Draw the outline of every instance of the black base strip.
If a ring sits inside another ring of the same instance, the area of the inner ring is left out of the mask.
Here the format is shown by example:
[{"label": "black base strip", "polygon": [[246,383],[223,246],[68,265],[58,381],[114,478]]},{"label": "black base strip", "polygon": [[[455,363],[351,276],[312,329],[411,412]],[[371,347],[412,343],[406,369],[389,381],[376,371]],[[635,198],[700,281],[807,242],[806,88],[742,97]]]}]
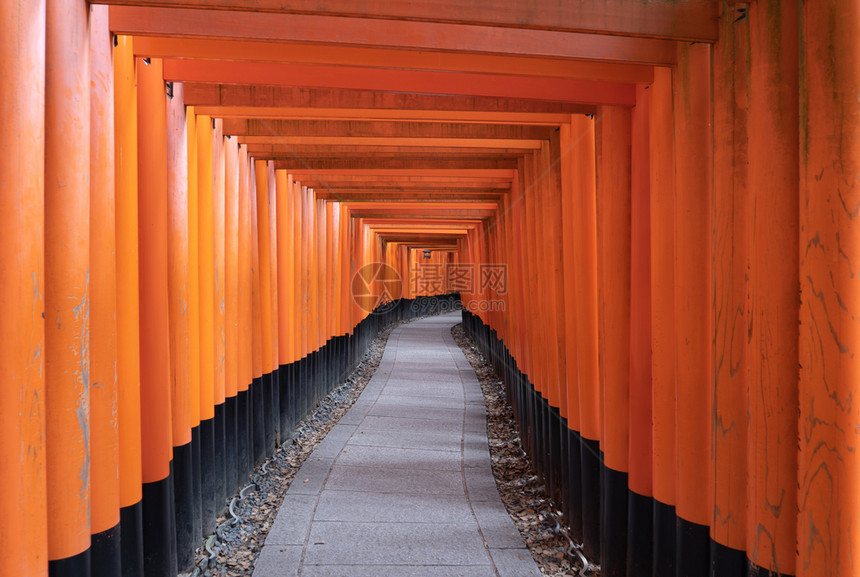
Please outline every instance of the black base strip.
[{"label": "black base strip", "polygon": [[224,403],[214,405],[214,461],[215,493],[214,497],[215,501],[215,509],[216,517],[220,516],[225,512],[226,508],[227,486],[226,482],[225,437],[225,408]]},{"label": "black base strip", "polygon": [[244,480],[251,474],[251,456],[253,452],[251,428],[251,413],[250,394],[249,389],[237,393],[237,466],[240,483],[244,485]]},{"label": "black base strip", "polygon": [[202,528],[201,475],[201,452],[200,429],[199,424],[191,429],[192,465],[192,502],[193,508],[192,513],[193,517],[192,522],[192,543],[196,544],[201,542],[203,537]]},{"label": "black base strip", "polygon": [[225,474],[227,493],[228,496],[235,492],[236,488],[240,482],[237,457],[238,453],[237,442],[237,396],[226,397],[225,404]]},{"label": "black base strip", "polygon": [[88,577],[91,573],[91,552],[89,548],[78,554],[65,558],[48,561],[48,573],[49,577]]},{"label": "black base strip", "polygon": [[275,442],[274,408],[272,374],[269,372],[262,375],[263,407],[264,444],[264,459],[274,454]]},{"label": "black base strip", "polygon": [[769,576],[771,572],[765,572],[761,573],[753,568],[746,557],[745,552],[736,549],[730,548],[711,540],[710,543],[710,555],[712,566],[711,573],[711,577],[732,577],[738,575],[753,577],[762,577]]},{"label": "black base strip", "polygon": [[100,575],[121,575],[122,571],[121,554],[121,528],[119,522],[116,525],[108,529],[92,535],[90,548],[91,554],[91,571],[93,576]]},{"label": "black base strip", "polygon": [[627,559],[628,575],[650,575],[653,562],[653,498],[649,496],[644,496],[628,490],[628,510]]},{"label": "black base strip", "polygon": [[143,577],[143,530],[142,526],[143,518],[141,500],[133,505],[120,508],[121,557],[123,577]]},{"label": "black base strip", "polygon": [[279,373],[278,369],[273,369],[270,375],[271,389],[271,400],[273,419],[273,437],[272,454],[274,454],[275,448],[282,443],[282,434],[281,421]]},{"label": "black base strip", "polygon": [[215,462],[215,429],[214,418],[209,418],[201,421],[199,426],[200,436],[200,462],[201,474],[200,478],[201,494],[201,531],[203,537],[212,534],[215,530],[216,513],[215,508],[216,479]]},{"label": "black base strip", "polygon": [[678,517],[676,533],[677,538],[676,547],[676,574],[691,577],[709,577],[710,557],[710,539],[708,526],[694,523]]},{"label": "black base strip", "polygon": [[251,387],[252,402],[251,415],[252,445],[253,449],[251,467],[253,468],[262,463],[266,455],[265,431],[264,420],[264,405],[263,382],[262,376],[253,379]]},{"label": "black base strip", "polygon": [[165,479],[142,484],[143,521],[144,577],[175,577],[177,572],[176,539],[174,508],[174,492],[172,466],[171,462],[171,471]]},{"label": "black base strip", "polygon": [[287,365],[280,365],[276,372],[277,376],[276,386],[278,390],[279,402],[279,408],[280,432],[279,443],[283,444],[286,440],[290,438],[292,430],[290,419],[290,408],[291,398],[289,394],[289,381]]},{"label": "black base strip", "polygon": [[601,454],[601,548],[601,577],[627,577],[628,489],[628,473],[617,471],[604,465],[605,454]]},{"label": "black base strip", "polygon": [[180,571],[186,571],[194,566],[194,550],[200,543],[194,541],[194,501],[192,483],[193,474],[192,469],[193,454],[192,444],[190,443],[173,448],[174,499],[176,535],[177,565]]}]

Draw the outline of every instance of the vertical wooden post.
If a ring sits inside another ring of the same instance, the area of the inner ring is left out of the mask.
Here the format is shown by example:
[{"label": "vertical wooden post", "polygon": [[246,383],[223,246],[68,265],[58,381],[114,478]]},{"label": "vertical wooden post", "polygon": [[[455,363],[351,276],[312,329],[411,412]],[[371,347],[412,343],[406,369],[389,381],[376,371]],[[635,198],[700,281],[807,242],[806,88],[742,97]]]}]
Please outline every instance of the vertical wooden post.
[{"label": "vertical wooden post", "polygon": [[714,179],[715,217],[714,259],[715,321],[714,380],[712,431],[714,480],[714,505],[711,514],[711,527],[713,576],[734,575],[746,571],[747,481],[746,473],[748,390],[749,386],[751,313],[749,305],[750,257],[749,232],[751,202],[747,176],[748,152],[747,130],[749,81],[749,19],[737,20],[733,7],[727,3],[722,6],[720,41],[714,48]]},{"label": "vertical wooden post", "polygon": [[677,514],[679,521],[677,536],[677,572],[686,575],[703,577],[708,574],[710,545],[708,528],[712,517],[713,494],[702,495],[702,487],[713,486],[712,462],[710,457],[713,396],[713,233],[711,67],[711,49],[709,45],[681,45],[678,50],[677,81],[674,85],[675,147],[675,260],[677,273],[675,277],[676,366],[677,488]]},{"label": "vertical wooden post", "polygon": [[829,0],[822,2],[803,2],[800,17],[800,151],[800,234],[799,253],[801,300],[799,350],[800,378],[799,403],[798,508],[796,573],[798,577],[850,575],[857,573],[860,556],[860,494],[857,489],[860,470],[858,443],[860,436],[860,405],[855,398],[860,380],[860,333],[857,322],[860,306],[860,279],[856,264],[860,255],[860,229],[856,223],[860,191],[860,140],[856,137],[860,119],[860,73],[856,56],[860,50],[860,5]]},{"label": "vertical wooden post", "polygon": [[583,544],[587,555],[596,558],[600,556],[600,506],[599,473],[600,404],[598,365],[597,270],[596,203],[595,178],[595,140],[593,119],[582,115],[574,115],[571,121],[571,137],[574,144],[572,149],[574,210],[574,260],[577,271],[575,300],[579,383],[579,407],[582,438],[581,461],[582,465],[583,519]]},{"label": "vertical wooden post", "polygon": [[608,576],[626,576],[628,481],[629,462],[628,457],[630,394],[630,378],[631,220],[631,173],[632,117],[630,109],[601,105],[595,118],[596,140],[596,180],[598,304],[601,337],[599,350],[601,395],[601,446],[603,453],[601,488],[601,571]]},{"label": "vertical wooden post", "polygon": [[651,290],[652,409],[654,518],[654,575],[672,575],[675,570],[676,441],[675,392],[676,385],[674,300],[675,256],[674,226],[675,220],[674,179],[674,122],[672,110],[672,74],[669,68],[655,68],[651,91],[650,124],[650,180]]},{"label": "vertical wooden post", "polygon": [[627,570],[630,575],[649,574],[652,568],[654,536],[652,462],[653,457],[651,427],[652,413],[651,312],[651,243],[650,208],[650,153],[649,149],[651,94],[650,86],[638,85],[636,89],[636,105],[632,111],[631,128],[631,190],[630,211],[631,215],[630,250],[630,353],[629,428],[628,525]]},{"label": "vertical wooden post", "polygon": [[784,574],[795,574],[795,554],[805,547],[796,538],[797,517],[798,399],[798,326],[800,282],[798,278],[798,240],[799,236],[798,165],[798,17],[797,1],[768,1],[751,5],[749,18],[751,59],[748,126],[749,136],[749,192],[754,208],[750,213],[749,250],[752,270],[750,283],[751,323],[749,422],[747,449],[750,505],[747,518],[746,537],[747,556],[757,568]]},{"label": "vertical wooden post", "polygon": [[115,208],[114,127],[114,109],[112,39],[108,24],[108,7],[90,6],[90,208],[91,324],[90,330],[91,350],[90,400],[91,404],[91,468],[92,474],[91,523],[92,571],[96,574],[121,574],[119,473],[118,469],[117,376],[117,300]]},{"label": "vertical wooden post", "polygon": [[172,84],[172,94],[166,94],[167,120],[167,166],[168,268],[171,419],[177,548],[177,561],[179,570],[186,571],[194,565],[194,550],[198,544],[193,540],[195,520],[194,509],[192,432],[191,413],[191,367],[189,299],[189,216],[188,197],[187,124],[183,84]]},{"label": "vertical wooden post", "polygon": [[173,478],[171,474],[172,444],[170,397],[168,263],[166,119],[165,89],[161,60],[153,58],[149,64],[137,59],[138,81],[139,241],[141,423],[142,451],[144,571],[147,575],[173,576],[177,571]]},{"label": "vertical wooden post", "polygon": [[3,2],[0,6],[0,67],[6,87],[0,91],[0,136],[3,142],[14,143],[0,157],[0,199],[0,319],[0,364],[4,372],[4,382],[0,389],[0,487],[0,507],[11,522],[0,524],[0,539],[7,549],[0,559],[0,574],[46,576],[48,555],[45,436],[45,265],[45,55],[46,9],[44,0],[24,3]]},{"label": "vertical wooden post", "polygon": [[186,107],[186,149],[187,173],[188,265],[188,307],[187,312],[189,351],[189,398],[192,451],[192,471],[193,527],[192,542],[199,543],[203,536],[202,467],[202,430],[205,426],[201,418],[200,290],[198,188],[197,119],[194,107]]},{"label": "vertical wooden post", "polygon": [[90,570],[90,443],[91,427],[89,397],[90,369],[90,318],[89,153],[90,118],[88,5],[80,0],[66,0],[49,3],[47,11],[45,130],[45,349],[46,468],[48,519],[48,550],[51,574],[87,574]]},{"label": "vertical wooden post", "polygon": [[199,365],[201,472],[201,497],[202,535],[208,535],[215,531],[216,507],[216,479],[219,472],[216,468],[215,386],[215,344],[214,323],[215,291],[215,266],[213,226],[213,175],[212,118],[206,115],[198,115],[196,120],[197,220],[199,319]]},{"label": "vertical wooden post", "polygon": [[115,112],[115,176],[117,299],[117,366],[119,454],[121,547],[123,575],[139,576],[143,574],[141,422],[140,417],[140,373],[138,203],[137,81],[132,37],[118,36],[114,50]]},{"label": "vertical wooden post", "polygon": [[244,475],[240,475],[238,465],[238,402],[239,378],[238,355],[239,333],[239,253],[238,221],[239,215],[239,147],[237,139],[228,136],[225,140],[225,288],[225,411],[226,415],[225,432],[227,479],[227,491],[228,495],[234,492]]}]

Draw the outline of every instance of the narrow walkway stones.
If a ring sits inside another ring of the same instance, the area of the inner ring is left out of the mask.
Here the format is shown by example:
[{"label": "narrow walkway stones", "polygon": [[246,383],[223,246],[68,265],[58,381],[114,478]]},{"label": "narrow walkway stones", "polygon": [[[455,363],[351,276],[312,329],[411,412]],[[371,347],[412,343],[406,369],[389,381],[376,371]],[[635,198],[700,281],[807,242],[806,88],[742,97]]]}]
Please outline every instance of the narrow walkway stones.
[{"label": "narrow walkway stones", "polygon": [[528,577],[541,575],[501,501],[492,474],[487,440],[484,402],[476,375],[449,332],[460,319],[459,312],[405,324],[393,331],[378,370],[352,408],[340,420],[303,465],[287,493],[258,560],[253,577]]}]

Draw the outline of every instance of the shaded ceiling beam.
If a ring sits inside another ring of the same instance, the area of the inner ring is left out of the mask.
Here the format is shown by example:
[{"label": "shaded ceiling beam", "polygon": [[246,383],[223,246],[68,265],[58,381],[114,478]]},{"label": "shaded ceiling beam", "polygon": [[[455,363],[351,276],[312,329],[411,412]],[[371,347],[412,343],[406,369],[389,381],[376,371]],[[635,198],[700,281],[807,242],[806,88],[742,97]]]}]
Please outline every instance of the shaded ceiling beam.
[{"label": "shaded ceiling beam", "polygon": [[252,62],[275,62],[295,64],[329,65],[445,72],[464,72],[518,76],[546,76],[556,78],[574,78],[607,82],[638,83],[650,84],[654,79],[654,68],[648,65],[553,58],[534,58],[519,56],[499,56],[490,54],[433,52],[311,44],[212,39],[208,38],[176,38],[153,36],[139,36],[134,39],[134,52],[136,56],[155,58],[181,58],[193,60],[228,60]]},{"label": "shaded ceiling beam", "polygon": [[451,192],[422,193],[422,197],[417,197],[415,193],[405,192],[371,192],[365,191],[336,193],[324,190],[314,190],[315,196],[321,199],[340,202],[353,202],[362,200],[391,202],[400,201],[418,201],[427,203],[446,202],[469,202],[479,200],[499,200],[504,193],[470,192],[459,191]]},{"label": "shaded ceiling beam", "polygon": [[273,136],[372,137],[395,138],[417,138],[440,139],[438,138],[548,140],[558,130],[554,127],[522,125],[401,122],[347,121],[333,120],[233,119],[224,119],[223,126],[224,134],[242,137],[260,136],[264,137]]},{"label": "shaded ceiling beam", "polygon": [[135,55],[144,57],[292,63],[297,64],[332,65],[394,69],[460,72],[580,79],[609,82],[632,83],[652,83],[654,67],[646,65],[564,59],[540,58],[468,53],[445,53],[349,46],[336,46],[316,44],[248,41],[200,38],[153,37],[141,36],[135,38],[133,45]]},{"label": "shaded ceiling beam", "polygon": [[184,82],[184,98],[187,106],[231,106],[296,107],[308,109],[310,115],[314,109],[369,109],[378,112],[384,110],[386,114],[398,114],[400,110],[526,113],[589,114],[596,112],[595,106],[565,102],[536,101],[510,98],[497,98],[470,96],[421,95],[363,90],[340,90],[334,89],[263,85],[239,85],[216,83]]},{"label": "shaded ceiling beam", "polygon": [[[472,158],[452,157],[430,157],[424,158],[371,156],[364,158],[317,158],[285,159],[279,156],[267,156],[275,161],[275,168],[289,171],[298,170],[322,170],[331,169],[344,170],[381,167],[388,168],[429,168],[450,169],[471,168],[494,169],[517,169],[517,160],[513,158],[494,158],[476,157]],[[261,153],[253,153],[254,158],[265,158]]]},{"label": "shaded ceiling beam", "polygon": [[144,36],[215,38],[281,42],[316,43],[446,52],[474,52],[491,54],[624,62],[644,64],[669,65],[676,61],[675,41],[640,37],[611,36],[549,30],[521,29],[428,22],[411,22],[278,13],[271,13],[120,6],[112,6],[110,10],[110,26],[113,33]]},{"label": "shaded ceiling beam", "polygon": [[494,148],[501,149],[517,148],[531,150],[539,150],[544,141],[539,139],[447,138],[426,138],[406,137],[402,138],[384,137],[341,137],[319,136],[238,136],[239,144],[317,145],[326,145],[377,146],[381,145],[392,146],[410,146],[427,148],[438,147],[447,148],[456,147],[490,149]]},{"label": "shaded ceiling beam", "polygon": [[348,109],[328,108],[309,109],[305,107],[195,106],[195,113],[221,118],[307,120],[383,121],[392,122],[410,121],[448,123],[452,122],[471,123],[525,124],[532,125],[557,126],[570,120],[570,114],[558,113],[533,113],[474,111]]},{"label": "shaded ceiling beam", "polygon": [[452,157],[465,158],[482,156],[496,158],[500,157],[515,158],[532,150],[514,148],[508,149],[444,147],[422,147],[331,145],[324,146],[312,145],[257,144],[244,144],[250,154],[259,153],[271,154],[279,157],[288,158],[297,156],[325,158],[334,157],[408,157]]},{"label": "shaded ceiling beam", "polygon": [[618,35],[645,36],[693,41],[716,41],[718,33],[718,4],[708,0],[593,0],[570,2],[548,2],[540,0],[412,0],[408,2],[332,0],[322,3],[317,0],[292,0],[288,5],[282,0],[103,0],[104,3],[117,5],[162,6],[240,10],[257,10],[283,13],[288,11],[306,16],[375,18],[407,21],[401,25],[429,21],[446,21],[450,26],[473,25]]},{"label": "shaded ceiling beam", "polygon": [[241,84],[259,84],[380,91],[421,94],[464,95],[511,98],[542,99],[563,102],[633,106],[635,102],[635,84],[578,79],[449,72],[421,71],[258,62],[243,62],[212,60],[165,59],[163,72],[165,81]]},{"label": "shaded ceiling beam", "polygon": [[[445,170],[403,169],[358,169],[350,171],[329,170],[315,171],[314,176],[325,176],[338,179],[349,180],[356,176],[370,176],[394,180],[411,179],[409,180],[430,179],[444,181],[456,179],[476,179],[506,180],[514,177],[514,170],[491,170],[469,169]],[[302,171],[294,173],[294,178],[300,179],[308,174]]]}]

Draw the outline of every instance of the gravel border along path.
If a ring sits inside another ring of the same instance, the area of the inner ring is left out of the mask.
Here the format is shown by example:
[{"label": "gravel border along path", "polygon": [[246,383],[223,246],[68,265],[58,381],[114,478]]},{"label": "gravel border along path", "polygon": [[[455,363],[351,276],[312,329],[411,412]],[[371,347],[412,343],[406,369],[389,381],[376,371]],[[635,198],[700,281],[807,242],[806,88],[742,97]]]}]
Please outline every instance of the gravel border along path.
[{"label": "gravel border along path", "polygon": [[452,327],[452,335],[477,374],[485,398],[488,435],[493,471],[502,500],[521,535],[543,575],[547,577],[580,576],[599,577],[599,567],[589,564],[576,545],[567,537],[567,528],[563,526],[560,511],[545,493],[544,486],[535,473],[529,457],[521,447],[519,434],[511,406],[507,402],[503,383],[494,370],[468,336],[461,323]]}]

